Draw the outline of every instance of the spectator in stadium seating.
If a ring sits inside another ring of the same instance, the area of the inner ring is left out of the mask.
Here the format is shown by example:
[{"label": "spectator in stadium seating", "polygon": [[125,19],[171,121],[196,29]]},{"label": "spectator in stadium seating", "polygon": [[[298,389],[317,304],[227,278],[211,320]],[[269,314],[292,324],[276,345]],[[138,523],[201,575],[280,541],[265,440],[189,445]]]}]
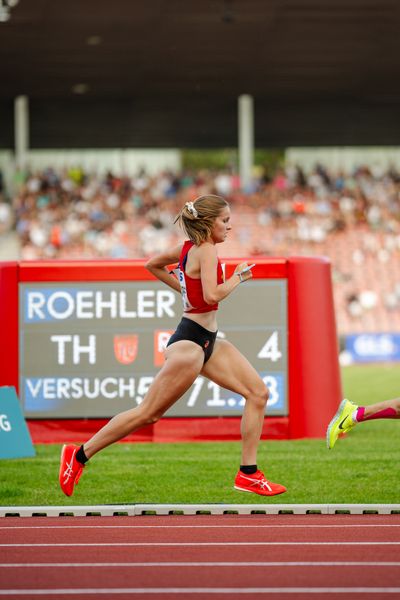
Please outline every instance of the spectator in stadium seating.
[{"label": "spectator in stadium seating", "polygon": [[[155,277],[182,295],[184,316],[167,344],[164,366],[157,375],[140,405],[115,416],[109,422],[81,447],[70,444],[64,445],[61,456],[59,479],[62,491],[68,496],[72,495],[87,460],[104,448],[146,425],[154,423],[187,391],[200,374],[217,384],[234,392],[245,398],[245,406],[241,424],[242,444],[242,463],[234,481],[235,489],[265,496],[272,496],[287,491],[284,486],[268,481],[257,466],[257,451],[262,431],[268,394],[268,389],[254,368],[234,345],[225,339],[217,339],[217,304],[231,294],[240,284],[252,278],[251,267],[244,262],[238,264],[232,276],[224,281],[223,271],[217,255],[216,245],[224,242],[231,228],[229,205],[221,196],[207,195],[186,203],[177,218],[189,240],[173,248],[167,249],[149,260],[146,266]],[[168,271],[167,266],[179,263],[177,277]]]},{"label": "spectator in stadium seating", "polygon": [[351,317],[358,317],[362,316],[363,308],[360,302],[359,295],[355,293],[351,293],[346,299],[347,303],[347,308]]},{"label": "spectator in stadium seating", "polygon": [[347,433],[359,423],[376,419],[396,419],[400,418],[400,398],[396,398],[371,405],[365,407],[357,405],[345,399],[341,403],[336,414],[331,421],[327,430],[327,445],[328,449],[332,449],[340,435]]}]

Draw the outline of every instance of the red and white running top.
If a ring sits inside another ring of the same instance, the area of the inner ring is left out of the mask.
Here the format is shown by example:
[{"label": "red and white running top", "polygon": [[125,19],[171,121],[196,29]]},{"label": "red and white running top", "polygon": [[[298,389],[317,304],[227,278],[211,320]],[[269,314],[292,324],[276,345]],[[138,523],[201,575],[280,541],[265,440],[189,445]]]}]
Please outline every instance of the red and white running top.
[{"label": "red and white running top", "polygon": [[[188,251],[193,247],[194,243],[191,241],[186,241],[183,245],[179,261],[178,268],[174,269],[180,283],[184,312],[190,313],[204,313],[213,311],[218,309],[218,303],[211,305],[206,303],[203,296],[203,292],[201,280],[200,278],[193,278],[187,275],[185,271]],[[224,283],[223,267],[218,259],[217,270],[217,285]]]}]

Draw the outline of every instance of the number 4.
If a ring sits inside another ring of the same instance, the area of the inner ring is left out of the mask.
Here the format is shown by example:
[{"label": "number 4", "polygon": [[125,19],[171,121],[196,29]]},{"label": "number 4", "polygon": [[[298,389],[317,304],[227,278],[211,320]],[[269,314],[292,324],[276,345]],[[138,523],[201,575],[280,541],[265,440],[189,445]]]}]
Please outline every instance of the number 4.
[{"label": "number 4", "polygon": [[258,358],[265,358],[269,359],[273,362],[275,362],[281,358],[282,354],[279,350],[278,343],[278,332],[274,331],[265,344],[261,349],[258,354]]}]

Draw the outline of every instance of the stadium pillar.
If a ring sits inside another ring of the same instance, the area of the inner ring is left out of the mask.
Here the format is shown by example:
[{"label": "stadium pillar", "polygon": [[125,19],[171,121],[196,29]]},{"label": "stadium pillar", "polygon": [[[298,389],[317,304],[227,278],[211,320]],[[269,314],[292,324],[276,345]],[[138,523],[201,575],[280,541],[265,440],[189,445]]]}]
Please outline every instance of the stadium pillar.
[{"label": "stadium pillar", "polygon": [[239,171],[242,189],[245,189],[250,185],[253,165],[254,145],[254,125],[253,102],[252,96],[244,94],[239,97],[238,110],[238,132],[239,154]]},{"label": "stadium pillar", "polygon": [[29,144],[29,105],[27,96],[19,96],[15,98],[14,107],[14,126],[15,148],[15,160],[18,167],[23,168],[26,164],[28,156]]}]

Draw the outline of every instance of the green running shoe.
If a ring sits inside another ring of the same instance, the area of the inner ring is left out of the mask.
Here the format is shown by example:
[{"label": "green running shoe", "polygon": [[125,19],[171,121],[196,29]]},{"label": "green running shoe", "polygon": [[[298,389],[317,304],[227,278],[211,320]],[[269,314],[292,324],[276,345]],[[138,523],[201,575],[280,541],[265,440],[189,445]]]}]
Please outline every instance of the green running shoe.
[{"label": "green running shoe", "polygon": [[326,438],[328,449],[332,449],[334,446],[339,436],[343,433],[349,432],[357,423],[352,420],[352,415],[355,410],[357,410],[358,406],[348,400],[344,399],[340,404],[336,414],[330,422],[327,429]]}]

